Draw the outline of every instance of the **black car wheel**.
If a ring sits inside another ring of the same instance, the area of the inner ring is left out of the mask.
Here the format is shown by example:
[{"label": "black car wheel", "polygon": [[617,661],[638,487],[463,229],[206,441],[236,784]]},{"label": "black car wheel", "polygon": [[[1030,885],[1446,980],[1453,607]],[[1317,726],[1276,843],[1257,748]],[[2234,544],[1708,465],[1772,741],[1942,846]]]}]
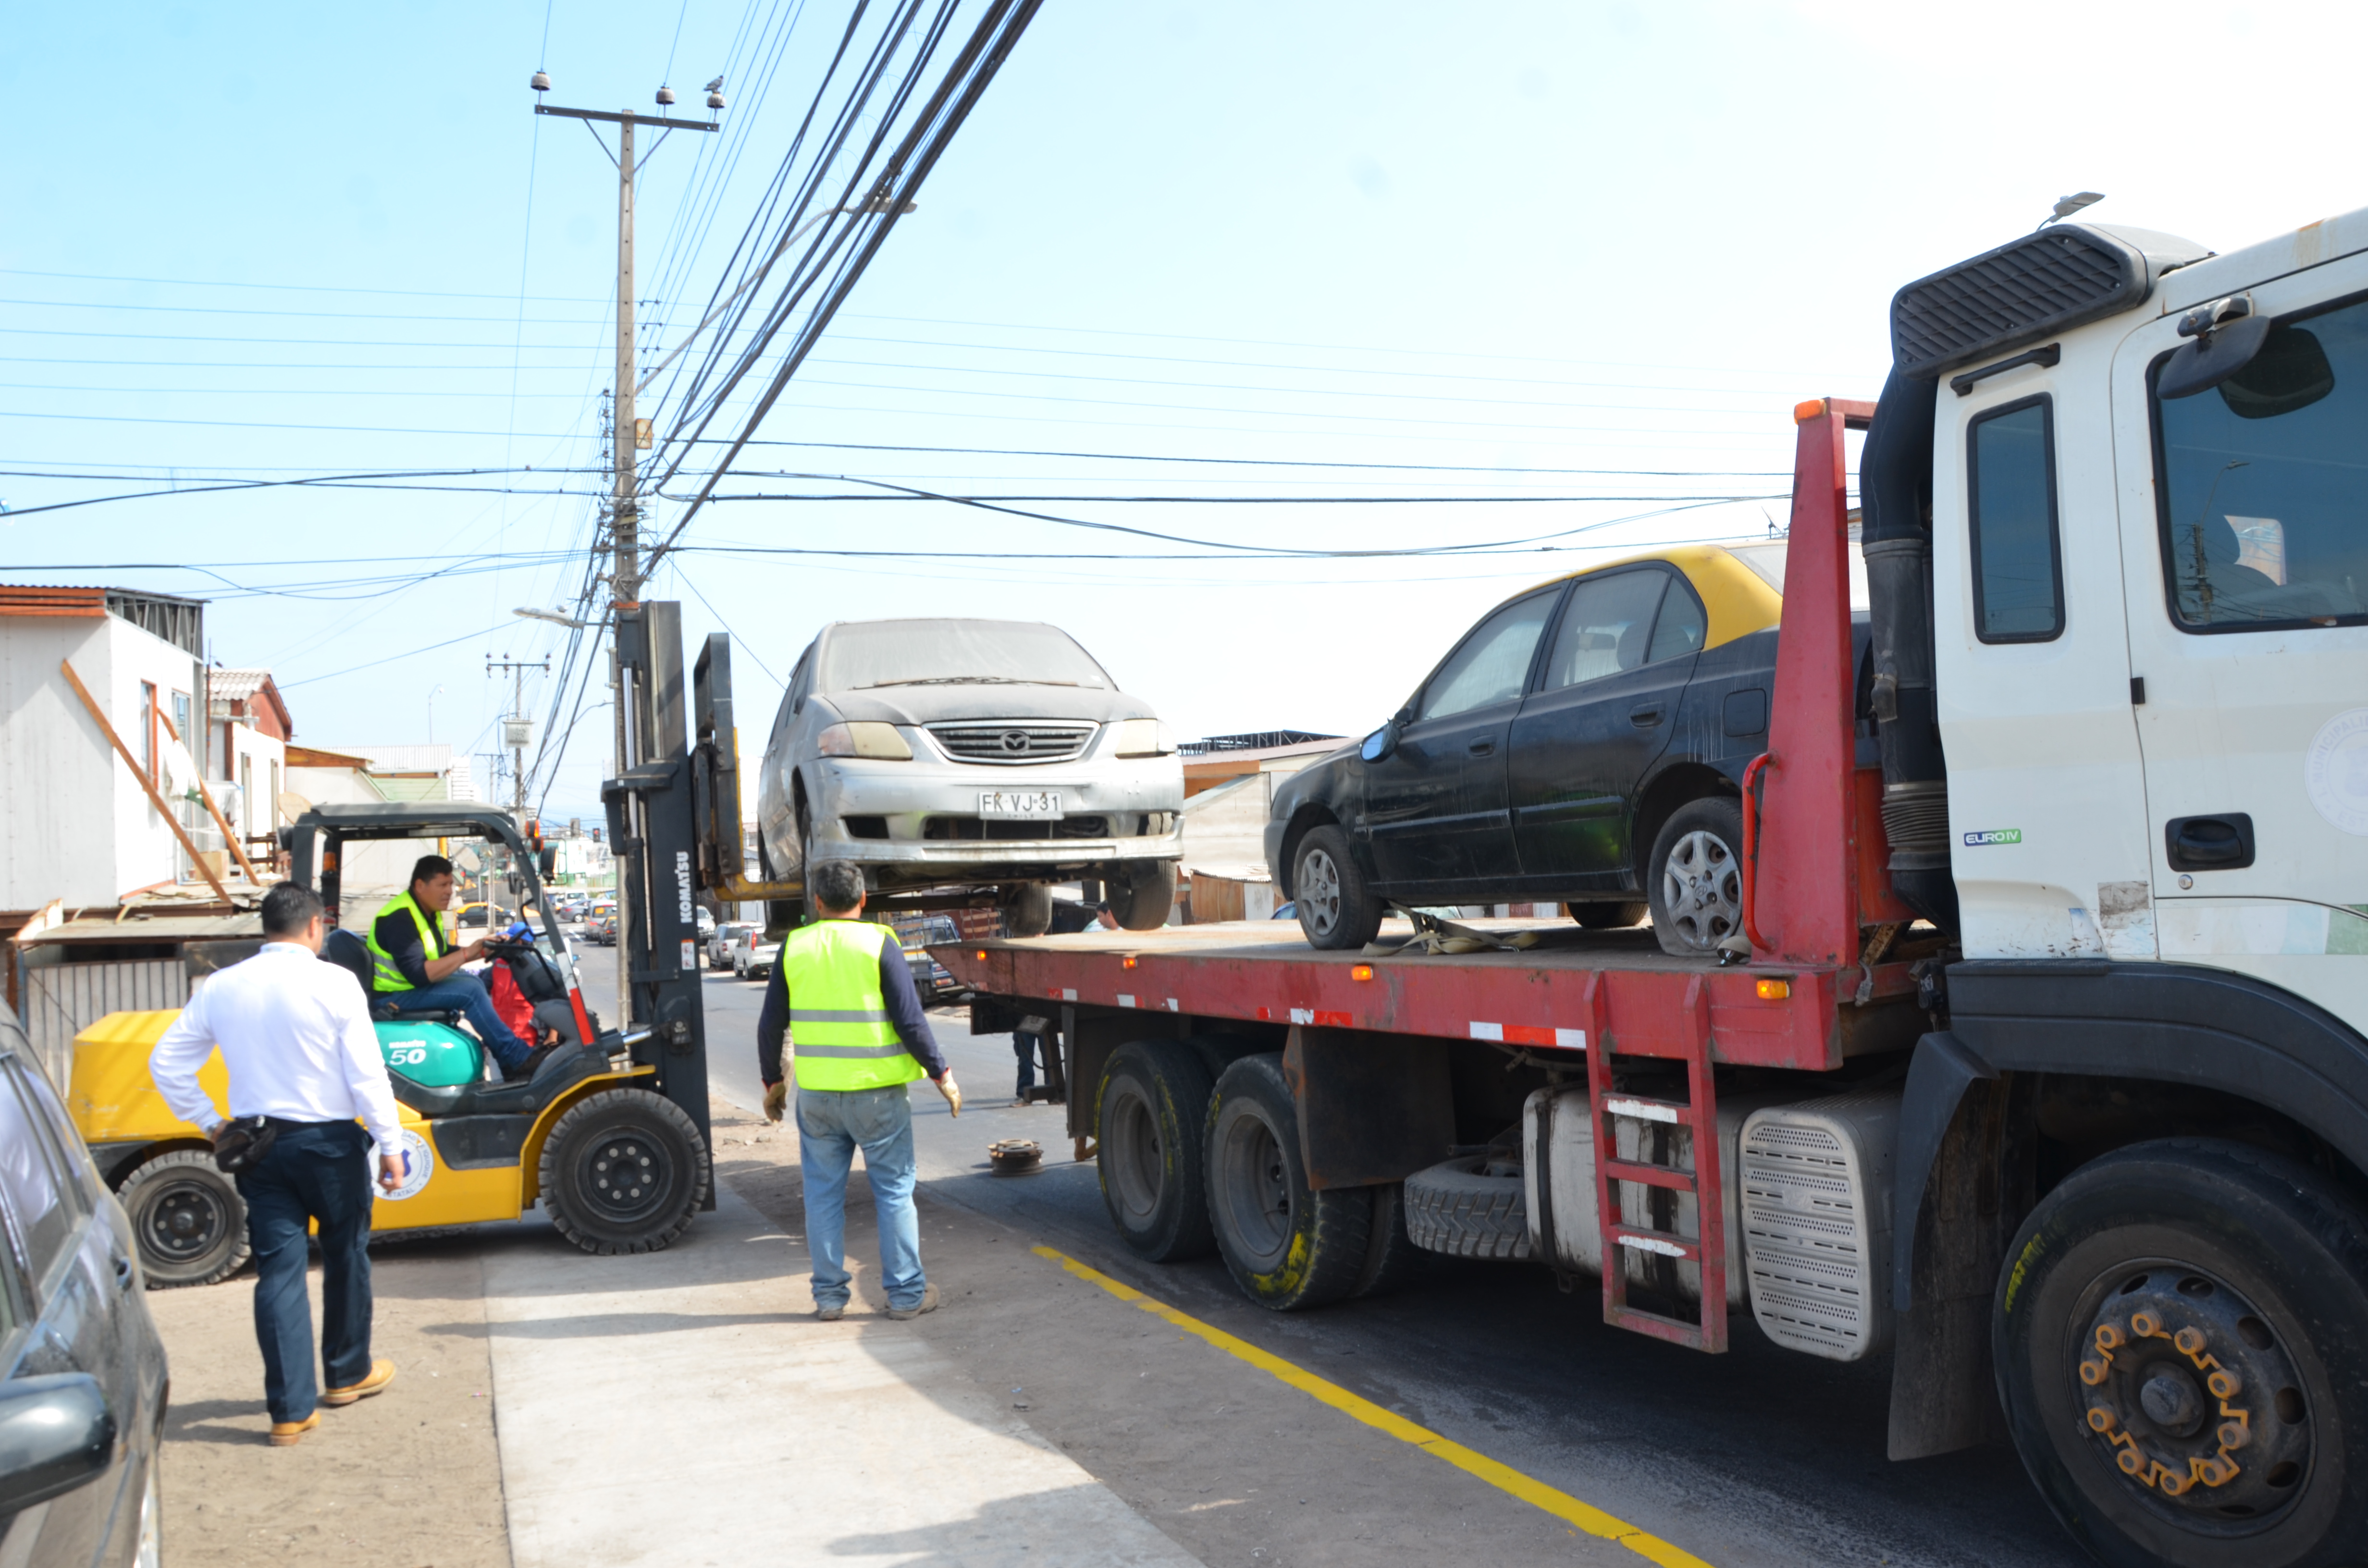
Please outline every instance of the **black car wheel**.
[{"label": "black car wheel", "polygon": [[661,1250],[687,1230],[708,1192],[712,1175],[708,1148],[689,1117],[672,1102],[646,1090],[620,1088],[592,1094],[568,1109],[553,1126],[541,1150],[538,1171],[541,1196],[559,1232],[586,1252],[603,1256]]},{"label": "black car wheel", "polygon": [[1109,884],[1110,908],[1121,929],[1148,930],[1165,926],[1174,911],[1178,881],[1178,863],[1173,861],[1158,861],[1146,866],[1137,865],[1129,881]]},{"label": "black car wheel", "polygon": [[1327,824],[1311,830],[1299,844],[1293,865],[1292,888],[1295,915],[1312,948],[1335,950],[1360,949],[1375,937],[1383,916],[1384,903],[1371,892],[1349,851],[1346,835],[1337,826]]},{"label": "black car wheel", "polygon": [[1579,926],[1588,929],[1607,929],[1631,927],[1644,921],[1650,912],[1648,903],[1641,902],[1622,902],[1618,903],[1572,903],[1565,904],[1566,911]]},{"label": "black car wheel", "polygon": [[218,1169],[210,1152],[184,1149],[154,1156],[132,1171],[118,1194],[131,1223],[142,1266],[151,1290],[211,1284],[234,1273],[250,1256],[244,1202],[232,1177]]},{"label": "black car wheel", "polygon": [[2126,1148],[2079,1169],[2045,1197],[2021,1229],[1994,1302],[1993,1350],[1998,1386],[2016,1449],[2060,1521],[2094,1556],[2113,1568],[2300,1568],[2368,1562],[2368,1223],[2331,1185],[2300,1165],[2242,1145],[2206,1140],[2166,1140]]},{"label": "black car wheel", "polygon": [[1050,886],[1040,882],[1008,885],[1002,892],[1002,907],[1006,928],[1009,936],[1016,937],[1030,937],[1043,935],[1050,930],[1053,920],[1053,897]]},{"label": "black car wheel", "polygon": [[1696,957],[1715,953],[1720,941],[1742,929],[1741,811],[1736,798],[1718,797],[1692,801],[1674,812],[1656,836],[1645,880],[1655,932],[1664,950],[1674,955]]}]

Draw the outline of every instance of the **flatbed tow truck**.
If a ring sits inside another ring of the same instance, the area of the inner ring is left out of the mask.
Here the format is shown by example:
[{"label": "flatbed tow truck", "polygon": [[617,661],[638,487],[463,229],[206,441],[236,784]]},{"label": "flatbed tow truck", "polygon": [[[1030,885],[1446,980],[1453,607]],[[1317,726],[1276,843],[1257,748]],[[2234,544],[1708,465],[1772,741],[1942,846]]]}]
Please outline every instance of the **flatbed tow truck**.
[{"label": "flatbed tow truck", "polygon": [[[1839,1361],[1891,1357],[1890,1457],[1918,1460],[2007,1435],[2065,1528],[2105,1562],[2259,1568],[2368,1562],[2368,557],[2358,562],[2357,433],[2368,413],[2368,213],[2353,213],[2228,255],[2146,232],[2062,222],[1907,286],[1893,301],[1895,366],[1879,404],[1828,398],[1801,403],[1774,706],[1766,753],[1744,777],[1747,943],[1720,962],[1664,957],[1645,934],[1558,929],[1515,949],[1508,922],[1478,922],[1456,942],[1317,952],[1294,929],[1236,926],[942,944],[931,951],[975,994],[973,1029],[1057,1013],[1069,1122],[1126,1245],[1155,1262],[1219,1252],[1246,1295],[1286,1311],[1385,1290],[1428,1248],[1596,1277],[1606,1321],[1684,1347],[1724,1352],[1738,1311],[1780,1346]],[[1873,602],[1868,660],[1852,663],[1846,432],[1863,429],[1861,545]]]}]

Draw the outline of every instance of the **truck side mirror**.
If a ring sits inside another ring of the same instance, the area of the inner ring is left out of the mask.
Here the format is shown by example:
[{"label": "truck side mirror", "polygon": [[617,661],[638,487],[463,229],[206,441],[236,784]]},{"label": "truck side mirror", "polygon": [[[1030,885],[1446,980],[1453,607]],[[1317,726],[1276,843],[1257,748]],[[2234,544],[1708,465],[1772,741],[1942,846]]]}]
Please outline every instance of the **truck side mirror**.
[{"label": "truck side mirror", "polygon": [[82,1372],[12,1379],[0,1383],[0,1517],[85,1485],[108,1470],[118,1430],[97,1379]]}]

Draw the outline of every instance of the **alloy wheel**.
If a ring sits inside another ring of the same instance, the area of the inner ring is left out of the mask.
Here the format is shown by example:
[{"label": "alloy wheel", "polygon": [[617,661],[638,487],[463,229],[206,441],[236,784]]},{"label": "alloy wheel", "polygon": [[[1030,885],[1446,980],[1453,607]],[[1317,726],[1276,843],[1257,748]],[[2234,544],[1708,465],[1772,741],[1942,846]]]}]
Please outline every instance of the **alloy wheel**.
[{"label": "alloy wheel", "polygon": [[1311,928],[1315,932],[1327,934],[1337,927],[1340,919],[1342,898],[1340,872],[1329,854],[1320,847],[1307,851],[1299,867],[1298,885],[1294,892]]},{"label": "alloy wheel", "polygon": [[1706,950],[1741,926],[1740,867],[1731,847],[1714,833],[1699,830],[1683,835],[1673,846],[1662,871],[1662,901],[1671,925],[1694,947]]}]

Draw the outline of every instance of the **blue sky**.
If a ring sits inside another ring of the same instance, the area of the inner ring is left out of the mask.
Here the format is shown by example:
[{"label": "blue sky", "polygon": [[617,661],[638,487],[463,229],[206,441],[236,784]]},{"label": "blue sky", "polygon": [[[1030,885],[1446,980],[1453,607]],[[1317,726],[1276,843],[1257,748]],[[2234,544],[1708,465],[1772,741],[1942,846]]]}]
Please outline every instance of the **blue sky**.
[{"label": "blue sky", "polygon": [[[934,491],[1064,495],[1027,509],[1229,543],[1363,549],[1564,535],[1559,553],[1343,561],[1087,559],[1173,551],[1106,534],[934,503],[751,502],[710,507],[654,592],[681,598],[693,637],[728,625],[756,712],[820,623],[894,614],[1001,614],[1062,624],[1188,735],[1290,725],[1358,732],[1382,717],[1475,614],[1519,585],[1645,541],[1761,529],[1782,493],[1796,400],[1879,389],[1889,295],[1905,280],[2028,231],[2065,191],[2107,191],[2096,218],[2179,232],[2222,250],[2357,204],[2356,8],[2014,5],[1912,10],[1865,4],[1121,5],[1051,0],[760,437],[748,460],[727,489],[853,491],[881,480]],[[7,580],[123,584],[205,596],[216,656],[279,672],[304,743],[404,743],[433,738],[486,752],[509,687],[484,675],[485,656],[541,657],[565,634],[509,614],[572,598],[591,533],[598,398],[610,381],[615,175],[582,126],[531,115],[528,74],[547,67],[560,104],[645,109],[662,76],[693,107],[710,76],[728,77],[723,135],[673,138],[647,164],[639,198],[644,365],[700,316],[849,0],[692,0],[633,6],[561,0],[543,5],[395,3],[377,6],[20,7],[0,70],[21,127],[0,179],[0,565]],[[163,497],[24,515],[43,504],[243,476],[534,464],[512,493],[269,491]],[[551,815],[594,814],[608,715],[589,713],[548,795]],[[895,561],[734,554],[740,546],[1002,553]]]}]

